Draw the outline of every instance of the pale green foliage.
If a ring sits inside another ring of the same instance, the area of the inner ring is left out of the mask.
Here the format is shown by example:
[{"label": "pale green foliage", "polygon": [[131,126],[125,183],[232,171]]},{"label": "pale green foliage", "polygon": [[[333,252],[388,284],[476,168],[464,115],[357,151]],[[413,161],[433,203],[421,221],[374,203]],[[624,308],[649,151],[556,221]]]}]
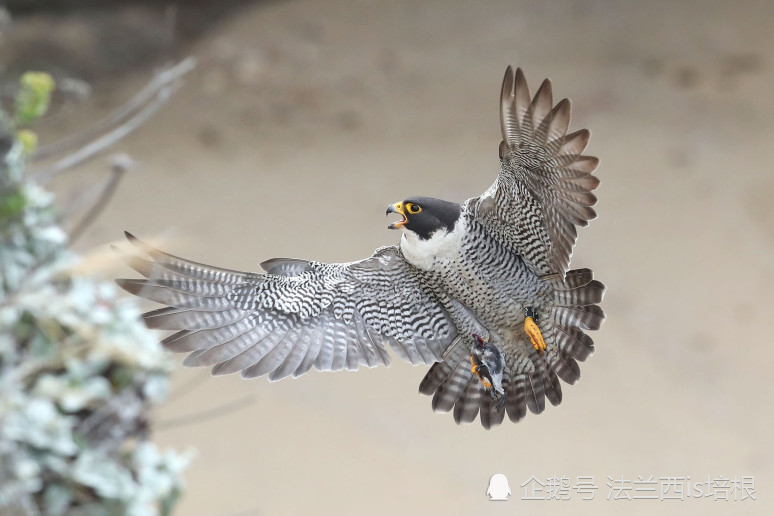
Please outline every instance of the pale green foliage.
[{"label": "pale green foliage", "polygon": [[53,79],[48,73],[42,72],[27,72],[21,77],[20,84],[20,89],[16,99],[16,105],[15,119],[18,125],[27,125],[38,119],[47,111],[55,84]]},{"label": "pale green foliage", "polygon": [[17,133],[17,139],[21,142],[23,150],[23,154],[26,156],[30,156],[34,154],[38,144],[38,139],[37,134],[32,131],[28,129],[20,129]]},{"label": "pale green foliage", "polygon": [[[76,276],[69,269],[78,259],[67,248],[67,237],[58,225],[51,195],[39,186],[23,179],[23,147],[6,118],[0,116],[0,514],[45,515],[167,515],[182,490],[182,472],[189,458],[170,451],[162,453],[148,439],[149,408],[165,397],[170,364],[155,336],[146,329],[132,300],[120,298],[112,282]],[[35,91],[44,87],[32,81],[30,88]],[[20,99],[19,110],[28,102]]]}]

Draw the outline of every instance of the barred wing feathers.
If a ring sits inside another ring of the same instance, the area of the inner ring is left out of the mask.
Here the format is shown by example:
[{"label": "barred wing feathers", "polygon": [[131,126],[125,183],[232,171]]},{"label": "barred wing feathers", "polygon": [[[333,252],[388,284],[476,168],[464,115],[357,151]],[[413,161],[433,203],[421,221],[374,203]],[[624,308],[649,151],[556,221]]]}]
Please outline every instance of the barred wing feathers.
[{"label": "barred wing feathers", "polygon": [[483,426],[488,429],[502,423],[506,413],[511,421],[518,422],[526,416],[528,410],[536,415],[545,411],[546,399],[553,405],[559,405],[562,400],[561,380],[572,386],[580,377],[579,362],[585,361],[594,351],[594,343],[584,330],[598,330],[606,317],[599,306],[605,289],[601,283],[593,279],[593,273],[588,269],[569,270],[564,278],[551,278],[554,288],[553,306],[540,323],[547,348],[542,356],[532,346],[527,335],[522,332],[514,341],[505,343],[502,349],[506,356],[506,367],[502,383],[506,396],[505,411],[498,411],[488,393],[484,392],[478,379],[471,371],[469,350],[462,345],[451,348],[444,361],[433,365],[420,384],[419,392],[432,397],[432,410],[440,412],[452,412],[456,423],[471,423],[479,414]]},{"label": "barred wing feathers", "polygon": [[584,129],[568,134],[571,108],[569,99],[563,99],[554,106],[551,83],[546,78],[532,100],[523,73],[519,68],[515,74],[509,66],[504,78],[501,96],[501,125],[503,140],[500,145],[501,170],[493,186],[477,200],[477,214],[494,233],[507,242],[540,274],[565,273],[568,269],[579,226],[585,226],[597,216],[592,207],[597,199],[592,192],[600,182],[592,174],[598,166],[598,158],[582,155],[590,137],[590,132]]},{"label": "barred wing feathers", "polygon": [[174,352],[190,352],[184,363],[190,366],[213,366],[213,375],[240,372],[245,377],[268,375],[270,380],[302,375],[313,367],[323,371],[347,369],[390,363],[387,344],[402,358],[414,364],[437,362],[456,335],[456,329],[443,308],[424,291],[413,270],[395,246],[379,248],[369,259],[344,264],[330,264],[294,259],[273,259],[261,264],[267,274],[249,273],[213,267],[174,256],[155,249],[127,233],[127,238],[145,257],[127,254],[124,260],[146,279],[119,279],[116,283],[131,293],[168,306],[142,315],[150,328],[180,330],[164,340],[163,344]]}]

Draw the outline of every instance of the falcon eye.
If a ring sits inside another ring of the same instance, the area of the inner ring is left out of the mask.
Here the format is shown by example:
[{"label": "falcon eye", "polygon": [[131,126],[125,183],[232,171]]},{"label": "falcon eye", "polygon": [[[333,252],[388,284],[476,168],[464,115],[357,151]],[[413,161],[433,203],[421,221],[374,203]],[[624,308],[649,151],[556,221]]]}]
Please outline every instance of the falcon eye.
[{"label": "falcon eye", "polygon": [[412,214],[416,214],[422,211],[422,209],[419,205],[411,203],[408,203],[407,206],[408,211]]}]

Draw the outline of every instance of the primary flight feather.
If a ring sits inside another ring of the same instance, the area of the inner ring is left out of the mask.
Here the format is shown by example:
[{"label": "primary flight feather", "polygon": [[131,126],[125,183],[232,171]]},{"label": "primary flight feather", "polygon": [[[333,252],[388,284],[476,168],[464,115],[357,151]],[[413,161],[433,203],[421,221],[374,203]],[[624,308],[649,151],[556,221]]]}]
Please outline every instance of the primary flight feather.
[{"label": "primary flight feather", "polygon": [[584,331],[598,329],[605,317],[598,305],[605,290],[588,269],[568,270],[578,228],[594,218],[597,158],[582,155],[591,134],[585,129],[568,134],[571,104],[567,98],[553,105],[551,82],[546,79],[532,98],[522,71],[507,68],[500,98],[502,137],[499,152],[501,170],[493,185],[483,194],[461,204],[427,197],[410,197],[387,208],[402,218],[388,227],[403,231],[399,245],[378,248],[370,258],[340,265],[293,259],[272,259],[260,264],[265,273],[248,273],[209,266],[158,251],[127,232],[127,238],[141,255],[125,254],[125,261],[146,279],[119,279],[117,284],[131,293],[168,306],[142,315],[149,327],[178,331],[161,342],[172,351],[190,353],[183,363],[190,366],[211,366],[214,374],[240,373],[247,378],[268,375],[270,381],[303,374],[312,369],[331,371],[390,363],[388,348],[412,364],[433,364],[420,385],[420,392],[432,396],[433,411],[452,412],[456,422],[472,422],[478,415],[485,429],[501,423],[506,413],[511,421],[520,421],[528,410],[538,414],[545,409],[545,399],[558,406],[562,398],[560,378],[570,385],[580,378],[579,364],[594,351],[593,341]]}]

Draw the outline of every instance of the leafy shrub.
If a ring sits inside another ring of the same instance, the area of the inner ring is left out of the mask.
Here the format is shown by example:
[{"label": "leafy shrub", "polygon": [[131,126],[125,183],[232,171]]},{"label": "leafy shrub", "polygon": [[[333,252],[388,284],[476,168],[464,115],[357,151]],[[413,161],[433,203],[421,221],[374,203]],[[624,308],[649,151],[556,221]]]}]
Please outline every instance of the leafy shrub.
[{"label": "leafy shrub", "polygon": [[189,458],[172,451],[160,452],[149,440],[149,408],[165,397],[171,365],[156,337],[142,323],[133,300],[119,297],[113,283],[77,275],[70,270],[79,260],[68,248],[68,239],[60,224],[51,193],[24,176],[25,157],[33,151],[37,139],[32,131],[17,128],[29,124],[45,112],[54,83],[47,74],[34,73],[23,76],[13,116],[0,113],[0,513],[28,515],[146,515],[169,514],[182,489],[182,476]]}]

